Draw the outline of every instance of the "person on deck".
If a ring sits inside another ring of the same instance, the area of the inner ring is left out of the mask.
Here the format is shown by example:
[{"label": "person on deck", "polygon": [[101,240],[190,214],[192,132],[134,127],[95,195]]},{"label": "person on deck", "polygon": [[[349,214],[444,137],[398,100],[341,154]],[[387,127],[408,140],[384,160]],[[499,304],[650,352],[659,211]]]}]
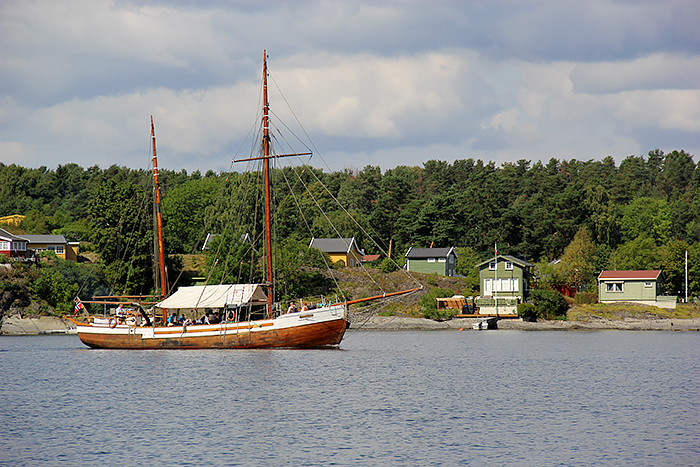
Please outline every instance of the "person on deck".
[{"label": "person on deck", "polygon": [[122,304],[119,304],[118,308],[116,310],[117,323],[122,324],[125,314],[124,310],[123,309]]},{"label": "person on deck", "polygon": [[177,324],[177,317],[175,313],[174,313],[170,315],[167,320],[167,325],[170,326],[175,326],[173,325]]},{"label": "person on deck", "polygon": [[294,302],[292,302],[294,301],[290,302],[289,309],[288,307],[287,313],[292,313],[297,311],[297,308]]}]

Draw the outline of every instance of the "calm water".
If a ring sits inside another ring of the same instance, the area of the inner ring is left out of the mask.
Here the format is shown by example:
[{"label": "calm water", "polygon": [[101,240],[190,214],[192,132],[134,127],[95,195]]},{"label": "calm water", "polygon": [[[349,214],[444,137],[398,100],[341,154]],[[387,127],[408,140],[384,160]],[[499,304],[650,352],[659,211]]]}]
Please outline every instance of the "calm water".
[{"label": "calm water", "polygon": [[591,332],[445,331],[441,332],[349,332],[339,350],[105,351],[86,349],[75,336],[0,337],[0,466],[64,466],[341,465],[649,465],[700,465],[700,332]]}]

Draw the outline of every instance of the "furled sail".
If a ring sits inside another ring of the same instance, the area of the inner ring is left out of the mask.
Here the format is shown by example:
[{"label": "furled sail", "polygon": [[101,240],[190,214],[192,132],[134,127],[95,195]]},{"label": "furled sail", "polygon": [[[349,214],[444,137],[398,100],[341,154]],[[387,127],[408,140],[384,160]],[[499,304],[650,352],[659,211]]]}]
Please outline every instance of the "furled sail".
[{"label": "furled sail", "polygon": [[215,308],[235,307],[254,302],[266,303],[268,297],[264,292],[261,284],[224,284],[222,285],[214,285],[181,287],[172,295],[166,299],[156,304],[157,307],[171,309],[192,309]]}]

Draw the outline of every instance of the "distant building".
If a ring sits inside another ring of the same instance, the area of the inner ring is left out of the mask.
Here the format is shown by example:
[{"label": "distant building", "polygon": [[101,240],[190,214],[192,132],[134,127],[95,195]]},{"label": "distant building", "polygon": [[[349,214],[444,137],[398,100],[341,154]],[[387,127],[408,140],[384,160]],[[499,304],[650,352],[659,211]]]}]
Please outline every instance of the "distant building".
[{"label": "distant building", "polygon": [[446,276],[456,276],[456,270],[457,253],[454,247],[444,248],[415,248],[411,247],[405,254],[407,271],[431,274],[436,274]]},{"label": "distant building", "polygon": [[44,251],[51,251],[55,253],[58,258],[77,262],[79,253],[79,242],[68,242],[63,235],[22,235],[22,237],[27,239],[28,243],[27,248],[35,253],[38,253]]},{"label": "distant building", "polygon": [[58,258],[77,262],[79,253],[79,242],[68,242],[63,235],[26,235],[28,234],[16,235],[12,234],[6,230],[0,228],[0,254],[4,254],[9,257],[30,258],[39,252],[46,251],[53,251]]},{"label": "distant building", "polygon": [[22,236],[15,235],[0,227],[0,254],[4,254],[8,257],[18,257],[22,258],[26,257],[26,254],[28,246],[28,240]]},{"label": "distant building", "polygon": [[534,265],[522,259],[507,255],[500,255],[496,257],[476,264],[480,271],[480,280],[481,296],[477,298],[476,304],[480,309],[480,314],[517,314],[517,305],[523,302],[529,289],[529,283]]},{"label": "distant building", "polygon": [[312,238],[309,248],[317,248],[328,254],[333,262],[343,261],[347,267],[353,267],[361,266],[364,255],[364,253],[358,246],[354,237],[350,238]]},{"label": "distant building", "polygon": [[663,292],[663,276],[661,270],[637,270],[635,271],[602,271],[598,277],[598,296],[599,302],[604,303],[624,302],[656,306],[662,308],[676,308],[677,296],[666,296]]}]

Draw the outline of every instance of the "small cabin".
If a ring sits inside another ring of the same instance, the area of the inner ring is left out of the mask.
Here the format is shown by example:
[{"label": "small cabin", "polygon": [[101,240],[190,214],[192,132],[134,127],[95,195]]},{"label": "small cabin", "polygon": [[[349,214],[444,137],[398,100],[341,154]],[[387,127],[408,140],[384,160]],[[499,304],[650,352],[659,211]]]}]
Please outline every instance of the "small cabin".
[{"label": "small cabin", "polygon": [[523,302],[529,289],[529,282],[532,275],[532,269],[534,265],[522,259],[508,255],[499,255],[495,257],[477,264],[479,269],[481,296],[477,298],[476,302],[481,314],[497,315],[506,314],[517,315],[517,305]]},{"label": "small cabin", "polygon": [[362,261],[365,253],[358,247],[354,237],[349,238],[312,238],[309,248],[317,248],[326,253],[330,256],[332,262],[335,263],[342,260],[347,267],[358,267],[362,265]]},{"label": "small cabin", "polygon": [[406,261],[406,267],[408,271],[430,274],[434,274],[446,276],[456,276],[456,270],[457,253],[454,247],[444,248],[415,248],[411,247],[405,255]]},{"label": "small cabin", "polygon": [[668,296],[663,293],[663,276],[661,270],[635,270],[633,271],[602,271],[598,277],[598,298],[601,303],[623,302],[656,306],[662,308],[676,308],[677,296]]}]

